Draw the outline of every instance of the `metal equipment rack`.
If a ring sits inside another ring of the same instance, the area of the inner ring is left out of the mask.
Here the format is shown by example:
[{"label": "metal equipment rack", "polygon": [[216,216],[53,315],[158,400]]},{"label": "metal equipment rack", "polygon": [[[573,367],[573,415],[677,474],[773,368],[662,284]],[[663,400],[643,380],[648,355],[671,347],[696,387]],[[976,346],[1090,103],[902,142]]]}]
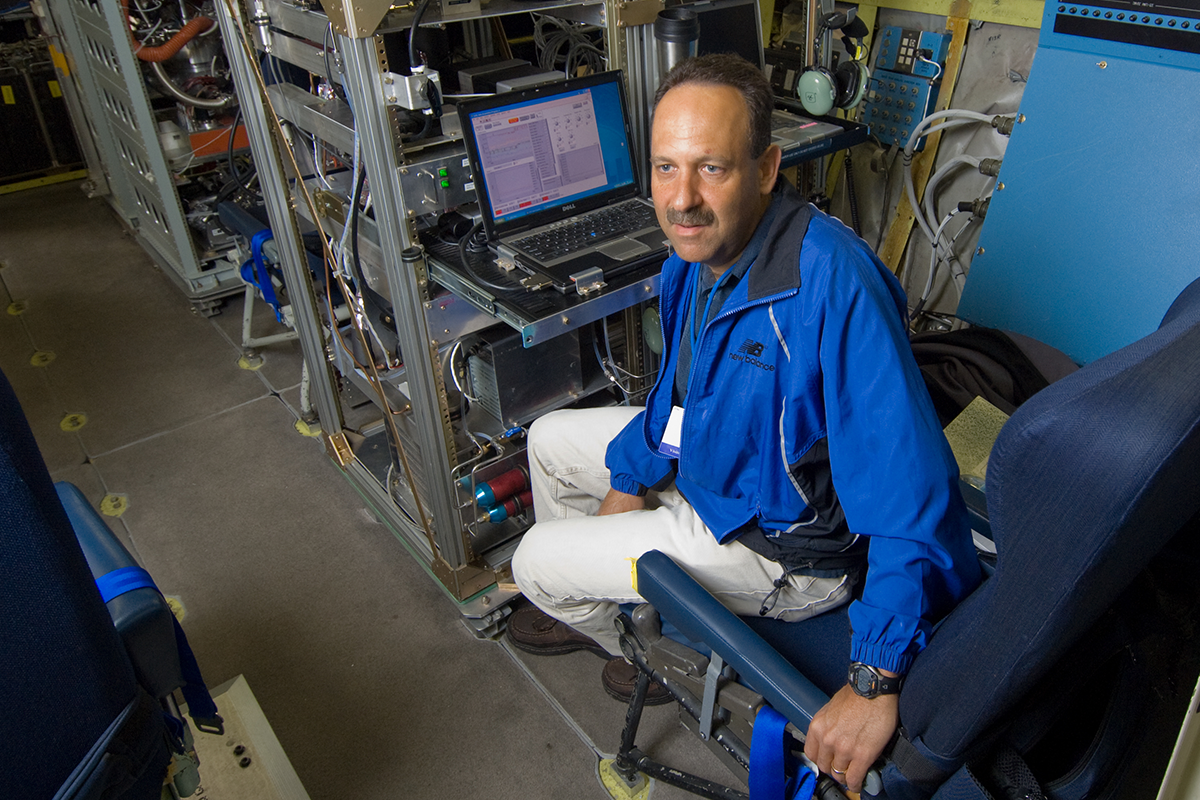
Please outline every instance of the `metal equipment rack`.
[{"label": "metal equipment rack", "polygon": [[[508,559],[532,515],[519,514],[498,524],[481,522],[472,495],[476,484],[512,468],[524,459],[522,432],[486,414],[477,404],[459,418],[456,399],[466,339],[489,347],[509,329],[519,346],[508,354],[538,360],[548,351],[568,361],[578,375],[551,404],[614,401],[597,395],[612,384],[598,369],[580,368],[579,337],[588,338],[594,322],[614,332],[606,343],[620,380],[635,389],[651,358],[640,334],[642,306],[657,297],[657,268],[633,274],[587,297],[553,292],[505,293],[479,285],[459,266],[456,253],[444,253],[419,230],[422,220],[475,198],[455,192],[468,179],[462,142],[450,134],[405,144],[397,126],[398,109],[428,106],[423,86],[433,76],[398,75],[390,69],[386,38],[411,27],[414,8],[391,9],[386,1],[348,4],[327,0],[323,11],[273,0],[253,0],[253,7],[220,0],[218,10],[283,277],[293,311],[328,452],[379,517],[457,602],[465,621],[482,637],[499,630],[516,590],[507,577]],[[379,358],[353,326],[332,322],[337,276],[312,274],[300,231],[318,227],[336,240],[351,221],[352,169],[307,184],[292,177],[305,168],[291,163],[277,118],[351,157],[357,144],[370,189],[371,216],[362,212],[356,220],[363,285],[389,301],[396,353]],[[467,14],[443,12],[456,6],[434,0],[421,25],[461,24],[466,39],[488,56],[492,16],[531,12],[560,15],[601,29],[610,68],[624,67],[623,29],[652,22],[662,3],[618,3],[608,0],[579,3],[490,0]],[[267,84],[258,65],[264,53],[342,87],[346,101],[283,83]],[[455,186],[436,186],[434,166],[453,171]],[[364,414],[353,402],[369,397],[365,423],[346,419]],[[542,377],[522,373],[516,380],[535,383]]]},{"label": "metal equipment rack", "polygon": [[[215,123],[198,138],[204,147],[194,149],[184,169],[165,154],[159,126],[164,116],[155,109],[140,62],[131,41],[128,12],[119,0],[48,0],[41,21],[51,39],[60,80],[89,171],[89,189],[91,196],[104,196],[138,240],[199,311],[206,314],[216,313],[221,298],[242,289],[237,264],[230,260],[231,244],[206,242],[188,222],[193,211],[180,194],[176,173],[225,157],[224,138],[235,133]],[[163,83],[169,83],[161,64],[146,65],[158,71]],[[182,146],[187,147],[186,131],[178,132]]]}]

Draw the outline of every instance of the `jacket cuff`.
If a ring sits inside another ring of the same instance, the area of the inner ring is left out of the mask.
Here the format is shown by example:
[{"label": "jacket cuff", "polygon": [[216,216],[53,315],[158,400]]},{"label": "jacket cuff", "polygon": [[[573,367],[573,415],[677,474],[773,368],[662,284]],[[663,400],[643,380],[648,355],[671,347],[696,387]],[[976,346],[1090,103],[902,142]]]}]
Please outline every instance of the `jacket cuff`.
[{"label": "jacket cuff", "polygon": [[614,475],[610,477],[610,485],[612,489],[626,494],[644,497],[647,492],[647,487],[628,477]]},{"label": "jacket cuff", "polygon": [[852,638],[851,647],[851,661],[859,662],[902,675],[906,674],[911,666],[915,656],[906,652],[897,652],[879,644],[872,644]]}]

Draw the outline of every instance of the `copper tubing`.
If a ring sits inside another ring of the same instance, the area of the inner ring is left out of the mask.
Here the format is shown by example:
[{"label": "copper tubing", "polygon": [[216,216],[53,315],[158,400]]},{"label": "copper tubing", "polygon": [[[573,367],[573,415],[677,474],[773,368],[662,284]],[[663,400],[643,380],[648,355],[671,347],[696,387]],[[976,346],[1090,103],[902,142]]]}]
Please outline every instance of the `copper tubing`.
[{"label": "copper tubing", "polygon": [[[208,30],[217,23],[211,18],[200,16],[190,20],[172,38],[162,45],[149,47],[138,42],[130,29],[130,37],[134,47],[135,55],[142,61],[158,63],[165,61],[176,55],[182,48],[196,36]],[[122,0],[121,5],[124,16],[129,17],[128,0]]]}]

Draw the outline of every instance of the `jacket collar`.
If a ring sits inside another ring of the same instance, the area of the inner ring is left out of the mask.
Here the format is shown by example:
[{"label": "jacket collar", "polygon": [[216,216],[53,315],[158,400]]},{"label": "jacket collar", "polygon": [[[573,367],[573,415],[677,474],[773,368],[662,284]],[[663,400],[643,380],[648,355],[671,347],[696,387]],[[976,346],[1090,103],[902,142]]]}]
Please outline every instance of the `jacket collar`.
[{"label": "jacket collar", "polygon": [[789,182],[781,178],[776,187],[778,207],[766,240],[754,266],[749,271],[747,291],[747,300],[752,302],[768,296],[798,289],[801,284],[800,273],[798,267],[798,256],[812,217],[812,207]]}]

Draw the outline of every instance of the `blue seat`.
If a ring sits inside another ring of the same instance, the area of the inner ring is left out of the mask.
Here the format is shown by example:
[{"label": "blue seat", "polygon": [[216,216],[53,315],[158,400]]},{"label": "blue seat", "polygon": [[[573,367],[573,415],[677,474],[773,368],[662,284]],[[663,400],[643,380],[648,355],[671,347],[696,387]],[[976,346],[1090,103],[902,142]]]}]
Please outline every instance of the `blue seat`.
[{"label": "blue seat", "polygon": [[[95,580],[119,570],[142,573],[129,554],[73,485],[53,485],[19,403],[5,377],[0,373],[0,552],[0,676],[0,726],[6,751],[0,762],[0,797],[159,800],[173,757],[186,757],[191,733],[173,708],[172,692],[199,681],[180,660],[182,637],[163,598],[144,576],[128,586],[141,587],[123,592],[106,585],[103,595]],[[181,795],[191,795],[198,777],[177,758],[175,784]],[[191,709],[201,727],[216,732],[221,726],[214,708],[201,702],[202,712]]]},{"label": "blue seat", "polygon": [[[1056,715],[1066,714],[1085,686],[1094,695],[1081,700],[1097,718],[1095,737],[1078,748],[1079,761],[1057,771],[1053,785],[1021,763],[1019,780],[1043,783],[1035,789],[1057,799],[1093,797],[1122,780],[1123,756],[1138,735],[1125,721],[1136,713],[1147,679],[1132,648],[1147,618],[1138,602],[1139,578],[1163,548],[1191,542],[1200,526],[1200,279],[1178,296],[1157,331],[1049,386],[1022,405],[1003,428],[988,463],[987,512],[997,551],[995,573],[945,618],[907,676],[900,700],[901,731],[871,788],[891,798],[989,797],[973,770],[1000,757],[1021,762],[1055,733]],[[812,716],[844,682],[850,640],[844,612],[793,625],[740,619],[726,610],[665,555],[648,553],[637,562],[638,591],[668,625],[718,655],[744,685],[804,732]],[[704,705],[696,693],[706,675],[704,662],[690,685],[676,643],[661,641],[652,615],[643,609],[624,621],[628,656],[694,705]],[[731,735],[738,733],[736,702],[712,723]]]}]

